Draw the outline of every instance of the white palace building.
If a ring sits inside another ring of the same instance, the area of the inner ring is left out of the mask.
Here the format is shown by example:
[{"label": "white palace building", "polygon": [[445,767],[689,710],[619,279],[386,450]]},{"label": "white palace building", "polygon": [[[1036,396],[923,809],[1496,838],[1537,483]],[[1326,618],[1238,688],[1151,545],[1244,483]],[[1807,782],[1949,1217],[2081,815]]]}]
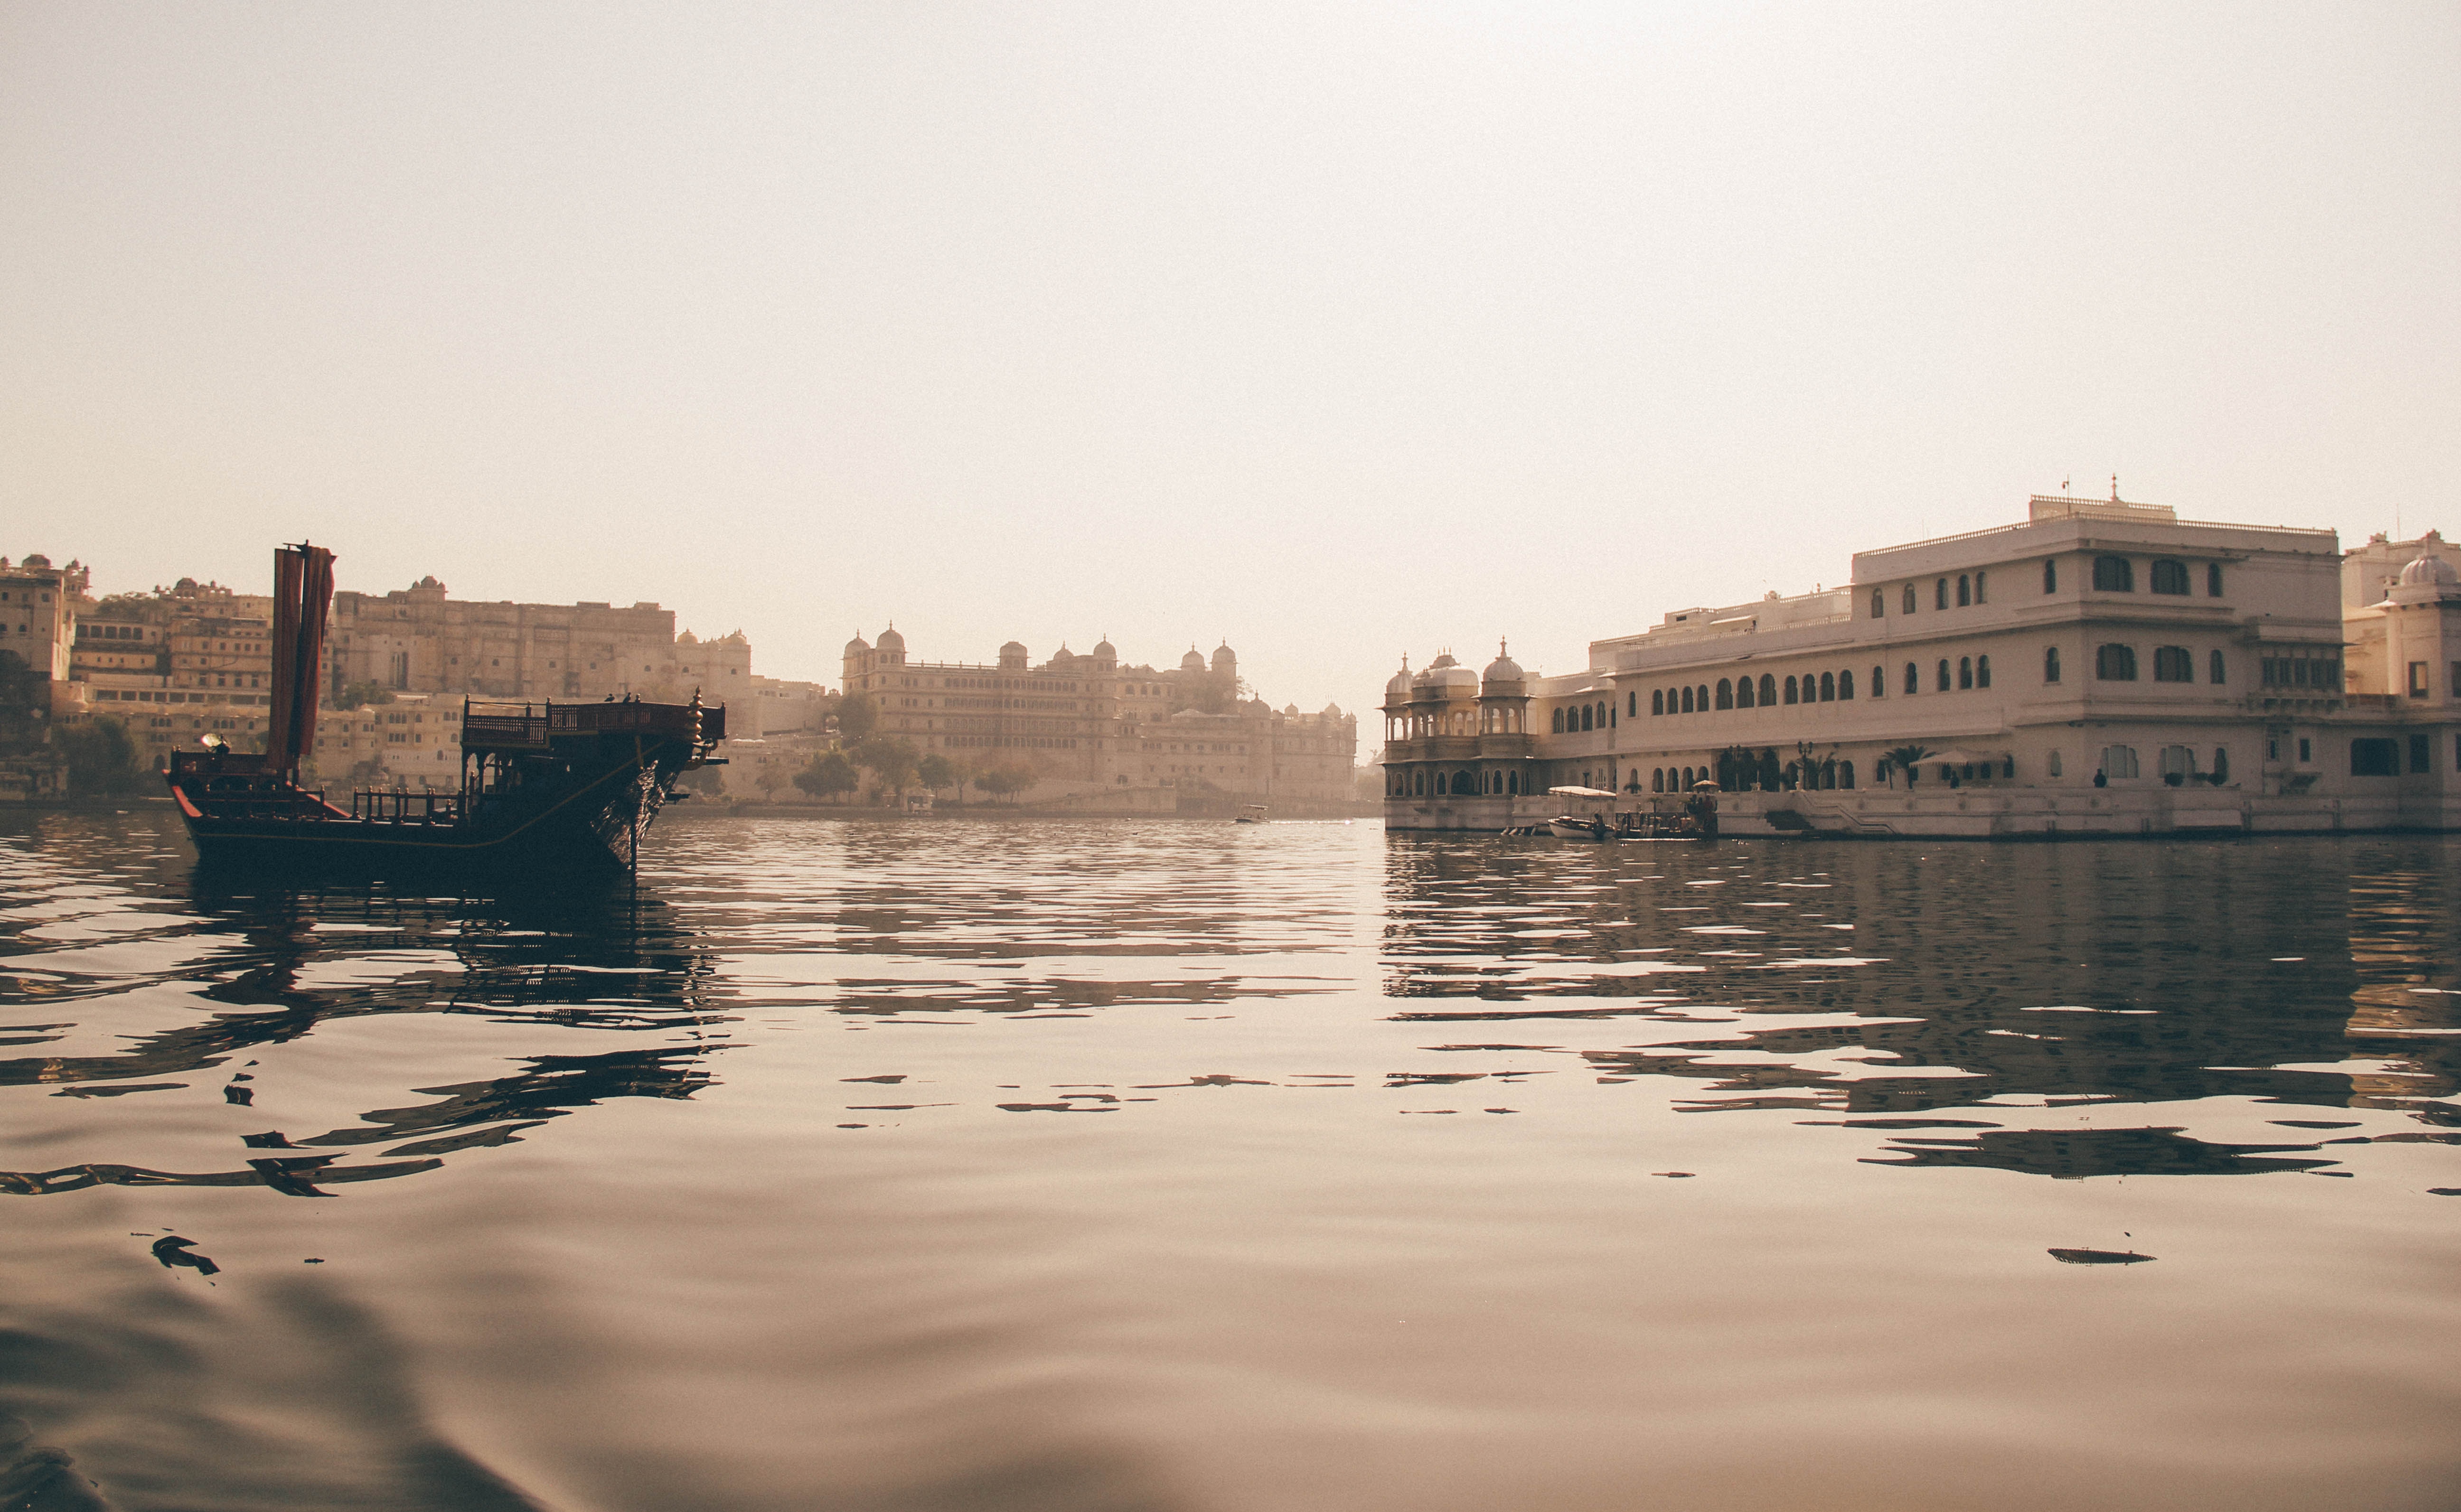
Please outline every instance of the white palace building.
[{"label": "white palace building", "polygon": [[[2461,828],[2461,551],[2436,535],[2342,551],[2334,531],[2177,521],[2171,508],[2121,501],[2036,497],[2024,522],[1856,554],[1848,587],[1724,607],[1679,609],[1644,632],[1592,643],[1588,668],[1572,675],[1529,676],[1505,653],[1479,673],[1446,656],[1391,679],[1384,697],[1386,817],[1391,829],[1505,830],[1566,811],[1669,807],[1698,780],[1720,784],[1723,832],[1977,837]],[[1617,792],[1573,804],[1547,790],[1563,785]]]}]

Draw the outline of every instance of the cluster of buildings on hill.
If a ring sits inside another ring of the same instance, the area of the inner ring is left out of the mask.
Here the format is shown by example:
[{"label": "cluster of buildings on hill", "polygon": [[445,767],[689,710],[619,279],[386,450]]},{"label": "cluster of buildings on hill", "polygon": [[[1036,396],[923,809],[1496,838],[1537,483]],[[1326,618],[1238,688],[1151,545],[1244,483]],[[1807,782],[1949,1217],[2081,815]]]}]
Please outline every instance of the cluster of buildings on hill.
[{"label": "cluster of buildings on hill", "polygon": [[1283,814],[1340,812],[1353,803],[1358,719],[1334,705],[1308,714],[1292,706],[1277,711],[1248,692],[1227,643],[1207,658],[1191,647],[1176,667],[1123,666],[1107,638],[1081,655],[1063,647],[1038,665],[1020,642],[1006,643],[994,663],[910,662],[903,636],[891,627],[872,644],[859,634],[844,649],[844,692],[869,697],[879,710],[879,730],[977,768],[1004,765],[1033,775],[1028,799],[1086,812],[1197,812],[1261,802]]},{"label": "cluster of buildings on hill", "polygon": [[[443,790],[457,787],[463,700],[596,701],[610,697],[727,705],[733,767],[708,773],[741,797],[795,799],[789,778],[829,736],[838,695],[815,683],[760,677],[741,631],[703,641],[655,603],[547,605],[458,600],[433,576],[391,593],[337,591],[332,598],[316,735],[303,766],[309,780]],[[845,648],[844,692],[870,695],[881,731],[975,773],[1005,768],[1023,787],[1016,800],[1089,811],[1178,812],[1234,802],[1268,802],[1293,813],[1354,802],[1357,719],[1337,709],[1274,711],[1247,693],[1230,647],[1165,670],[1122,666],[1107,640],[1081,657],[1064,649],[1038,666],[1013,641],[993,664],[910,663],[896,630]],[[167,589],[93,597],[88,567],[37,555],[0,564],[0,650],[20,657],[36,686],[23,694],[54,727],[109,715],[129,731],[141,766],[161,768],[169,751],[215,735],[245,751],[262,738],[271,701],[271,598],[184,579]],[[64,780],[57,759],[0,761],[0,798],[46,796]]]},{"label": "cluster of buildings on hill", "polygon": [[1645,632],[1593,642],[1587,667],[1567,675],[1531,676],[1505,654],[1477,673],[1447,656],[1387,684],[1382,764],[1388,824],[1401,829],[1504,829],[1541,820],[1568,805],[1549,789],[1573,785],[1618,794],[1591,807],[1662,807],[1704,780],[1720,786],[1724,830],[1993,836],[2461,826],[2461,551],[2435,533],[2343,551],[2333,531],[2181,522],[2167,508],[2121,501],[2037,496],[2024,522],[1856,554],[1850,586],[1792,598],[1673,611]]},{"label": "cluster of buildings on hill", "polygon": [[[332,600],[316,742],[305,764],[310,777],[427,788],[459,787],[459,720],[463,698],[518,700],[689,699],[730,705],[730,728],[742,735],[818,730],[827,697],[821,686],[755,676],[749,644],[740,631],[707,642],[675,628],[674,612],[653,605],[480,603],[455,599],[431,576],[407,589],[381,594],[337,591]],[[107,714],[126,727],[142,764],[160,768],[168,751],[215,734],[245,750],[261,737],[270,704],[272,599],[184,578],[171,587],[94,598],[89,567],[32,554],[16,564],[0,558],[0,650],[16,654],[40,685],[41,715],[58,725]],[[60,776],[48,764],[19,761],[0,776],[0,796],[32,796]]]}]

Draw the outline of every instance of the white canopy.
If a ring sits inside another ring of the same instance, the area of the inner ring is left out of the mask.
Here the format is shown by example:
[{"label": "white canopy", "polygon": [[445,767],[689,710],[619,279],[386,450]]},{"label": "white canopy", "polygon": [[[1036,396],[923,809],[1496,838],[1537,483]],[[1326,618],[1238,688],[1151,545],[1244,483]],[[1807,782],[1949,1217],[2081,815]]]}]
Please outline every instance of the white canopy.
[{"label": "white canopy", "polygon": [[1569,797],[1612,799],[1618,796],[1613,791],[1574,785],[1550,787],[1550,795]]}]

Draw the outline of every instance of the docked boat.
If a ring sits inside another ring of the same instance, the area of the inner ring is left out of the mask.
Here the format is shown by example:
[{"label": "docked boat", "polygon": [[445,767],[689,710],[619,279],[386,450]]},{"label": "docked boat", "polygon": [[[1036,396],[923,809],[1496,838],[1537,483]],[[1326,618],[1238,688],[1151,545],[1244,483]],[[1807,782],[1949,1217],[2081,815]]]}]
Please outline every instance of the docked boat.
[{"label": "docked boat", "polygon": [[1250,804],[1243,806],[1233,820],[1238,823],[1260,824],[1268,822],[1268,810],[1265,804]]},{"label": "docked boat", "polygon": [[331,551],[304,544],[276,552],[272,684],[266,751],[236,753],[218,743],[173,754],[164,778],[202,861],[216,863],[337,868],[371,873],[424,868],[509,870],[547,881],[575,874],[616,873],[637,866],[640,838],[688,771],[724,762],[712,753],[725,735],[725,709],[691,703],[464,701],[459,791],[355,790],[344,807],[298,780],[300,758],[312,744],[320,663],[332,585]]},{"label": "docked boat", "polygon": [[[1546,834],[1560,838],[1597,842],[1701,841],[1714,840],[1718,832],[1717,783],[1703,780],[1682,799],[1679,812],[1661,813],[1653,808],[1604,813],[1566,813],[1550,820],[1546,825],[1513,833]],[[1609,791],[1578,786],[1559,786],[1549,789],[1551,796],[1584,800],[1614,799],[1618,796]]]}]

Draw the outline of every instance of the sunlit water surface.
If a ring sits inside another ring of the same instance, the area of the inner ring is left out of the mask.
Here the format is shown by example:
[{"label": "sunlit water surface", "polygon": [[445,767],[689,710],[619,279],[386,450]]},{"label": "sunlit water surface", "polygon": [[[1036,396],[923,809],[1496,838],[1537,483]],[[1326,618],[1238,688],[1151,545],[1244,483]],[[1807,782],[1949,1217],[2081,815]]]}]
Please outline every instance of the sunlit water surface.
[{"label": "sunlit water surface", "polygon": [[174,826],[146,815],[0,820],[0,1410],[8,1506],[171,1508],[949,1509],[2449,1507],[2461,1501],[2460,843],[2435,838],[2013,846],[1732,842],[1714,848],[1389,837],[1372,824],[669,821],[655,832],[637,896],[469,899],[380,889],[294,890],[197,875]]}]

